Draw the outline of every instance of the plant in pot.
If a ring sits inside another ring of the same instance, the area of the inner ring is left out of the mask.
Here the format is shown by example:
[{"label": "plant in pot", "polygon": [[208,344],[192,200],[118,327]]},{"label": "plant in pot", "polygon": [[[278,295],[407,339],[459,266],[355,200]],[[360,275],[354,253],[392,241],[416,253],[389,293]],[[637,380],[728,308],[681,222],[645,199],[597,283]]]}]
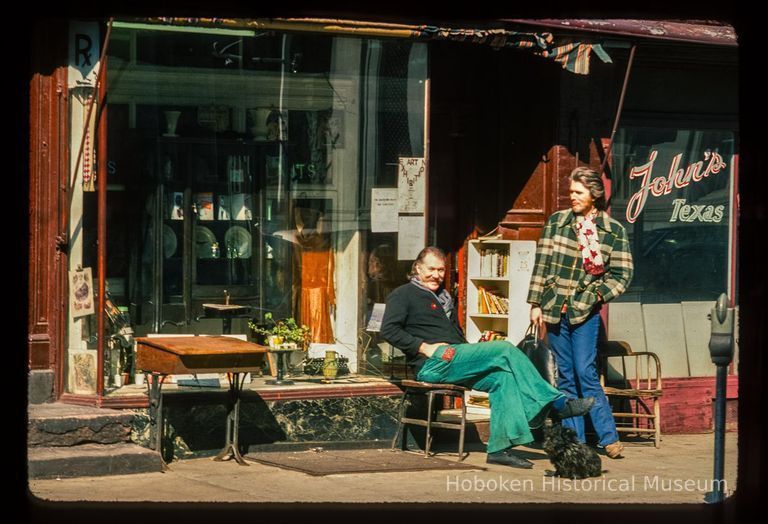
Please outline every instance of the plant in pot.
[{"label": "plant in pot", "polygon": [[[273,348],[296,349],[301,351],[298,363],[290,362],[296,357],[291,357],[288,364],[290,369],[298,367],[305,359],[311,339],[311,330],[305,325],[298,325],[293,317],[278,320],[274,320],[271,313],[266,313],[264,317],[264,323],[257,324],[252,321],[249,322],[249,327],[257,340],[264,345],[268,345]],[[276,376],[278,363],[270,353],[269,360],[271,375]]]},{"label": "plant in pot", "polygon": [[298,325],[294,318],[291,317],[275,321],[270,313],[265,313],[264,324],[257,324],[252,321],[249,322],[249,328],[266,343],[276,347],[285,344],[295,344],[297,349],[304,351],[308,349],[311,336],[310,329],[305,325]]}]

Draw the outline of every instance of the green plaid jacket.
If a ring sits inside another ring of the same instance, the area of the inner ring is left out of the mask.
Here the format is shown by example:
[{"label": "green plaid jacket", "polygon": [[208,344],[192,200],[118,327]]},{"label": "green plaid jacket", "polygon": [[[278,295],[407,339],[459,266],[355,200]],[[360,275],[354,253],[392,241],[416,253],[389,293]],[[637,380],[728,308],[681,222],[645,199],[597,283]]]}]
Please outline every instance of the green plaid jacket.
[{"label": "green plaid jacket", "polygon": [[571,209],[555,212],[548,220],[537,246],[536,259],[527,299],[527,303],[539,305],[542,309],[544,321],[548,323],[560,323],[562,304],[567,301],[567,315],[572,325],[584,322],[600,298],[605,303],[625,292],[633,276],[633,261],[625,228],[603,211],[599,212],[595,220],[598,232],[601,253],[607,270],[601,277],[588,274],[583,268],[582,256],[578,248],[575,217]]}]

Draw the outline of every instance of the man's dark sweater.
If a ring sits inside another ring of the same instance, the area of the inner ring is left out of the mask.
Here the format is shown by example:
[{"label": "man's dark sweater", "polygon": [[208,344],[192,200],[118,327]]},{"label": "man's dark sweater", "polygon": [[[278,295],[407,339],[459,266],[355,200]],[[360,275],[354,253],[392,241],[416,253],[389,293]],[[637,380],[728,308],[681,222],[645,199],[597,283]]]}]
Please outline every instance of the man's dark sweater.
[{"label": "man's dark sweater", "polygon": [[417,353],[422,342],[431,343],[444,342],[454,344],[467,343],[458,324],[456,308],[452,311],[450,320],[446,315],[435,294],[412,283],[408,283],[397,288],[388,297],[381,329],[381,334],[385,340],[405,353],[407,363],[413,367],[415,374],[419,372],[426,358],[423,354]]}]

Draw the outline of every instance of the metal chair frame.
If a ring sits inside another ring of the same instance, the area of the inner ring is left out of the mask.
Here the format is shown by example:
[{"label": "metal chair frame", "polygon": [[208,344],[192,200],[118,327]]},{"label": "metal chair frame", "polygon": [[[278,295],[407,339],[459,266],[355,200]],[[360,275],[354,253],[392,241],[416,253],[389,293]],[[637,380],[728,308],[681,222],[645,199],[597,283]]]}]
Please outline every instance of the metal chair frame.
[{"label": "metal chair frame", "polygon": [[[629,344],[623,341],[608,341],[600,346],[600,379],[604,392],[609,398],[613,397],[627,400],[630,405],[630,411],[614,411],[613,415],[617,422],[617,430],[622,433],[651,434],[656,448],[660,447],[661,434],[660,427],[660,398],[663,394],[661,364],[658,356],[652,352],[633,352]],[[619,381],[607,379],[608,367],[608,360],[611,356],[621,358],[620,369],[615,370],[621,374]]]},{"label": "metal chair frame", "polygon": [[[466,423],[466,406],[463,401],[464,395],[468,388],[451,384],[428,383],[411,380],[403,380],[399,383],[404,389],[399,408],[398,427],[392,442],[392,451],[396,448],[398,439],[402,433],[401,450],[407,450],[407,437],[403,429],[409,424],[426,428],[426,440],[424,448],[424,454],[425,458],[429,456],[433,438],[432,429],[437,428],[455,430],[460,432],[459,438],[458,461],[462,461],[465,457],[464,450]],[[460,423],[437,421],[438,405],[435,401],[436,397],[446,397],[462,399]],[[406,399],[412,395],[427,395],[427,414],[426,419],[406,417]]]}]

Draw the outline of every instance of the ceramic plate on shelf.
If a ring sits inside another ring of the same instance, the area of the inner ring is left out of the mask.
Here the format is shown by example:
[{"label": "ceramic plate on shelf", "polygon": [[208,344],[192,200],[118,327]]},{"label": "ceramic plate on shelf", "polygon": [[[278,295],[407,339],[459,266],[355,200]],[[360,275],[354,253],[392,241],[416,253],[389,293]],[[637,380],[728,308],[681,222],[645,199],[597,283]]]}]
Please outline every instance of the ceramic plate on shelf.
[{"label": "ceramic plate on shelf", "polygon": [[215,234],[211,230],[206,227],[197,225],[195,228],[195,251],[198,259],[210,259],[219,257],[218,246]]},{"label": "ceramic plate on shelf", "polygon": [[176,235],[173,230],[169,225],[165,224],[163,226],[163,249],[164,257],[168,258],[172,257],[175,253],[177,248],[177,239]]},{"label": "ceramic plate on shelf", "polygon": [[248,230],[240,226],[234,225],[225,234],[225,244],[227,256],[229,258],[251,258],[251,235]]}]

